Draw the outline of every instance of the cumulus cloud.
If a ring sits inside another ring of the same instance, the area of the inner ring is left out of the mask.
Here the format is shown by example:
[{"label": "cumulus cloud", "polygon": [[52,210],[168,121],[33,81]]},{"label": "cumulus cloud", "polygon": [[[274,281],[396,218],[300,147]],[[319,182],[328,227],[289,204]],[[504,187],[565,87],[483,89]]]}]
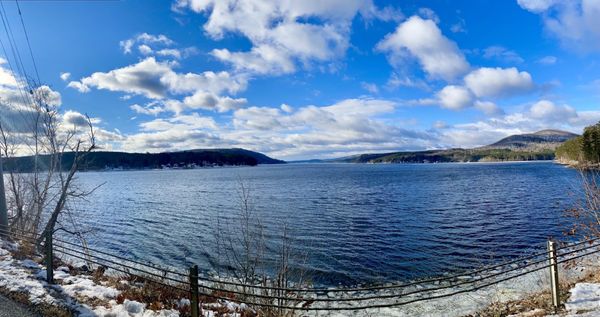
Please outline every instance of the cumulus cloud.
[{"label": "cumulus cloud", "polygon": [[157,116],[159,114],[166,111],[166,109],[158,103],[156,102],[152,102],[145,106],[142,106],[138,104],[134,104],[130,106],[130,109],[137,113],[141,114]]},{"label": "cumulus cloud", "polygon": [[533,89],[534,85],[530,74],[523,71],[518,71],[515,67],[507,68],[491,68],[483,67],[469,73],[464,79],[466,85],[477,97],[491,97],[510,96],[526,92]]},{"label": "cumulus cloud", "polygon": [[64,123],[71,126],[79,127],[83,127],[88,125],[89,124],[88,119],[86,116],[78,112],[72,110],[68,110],[62,115],[62,119],[63,123]]},{"label": "cumulus cloud", "polygon": [[126,40],[120,41],[119,45],[125,54],[128,54],[132,52],[132,48],[137,44],[140,43],[144,46],[149,49],[148,44],[159,44],[165,46],[169,46],[175,44],[175,42],[166,36],[162,34],[156,35],[145,33],[141,33],[131,38]]},{"label": "cumulus cloud", "polygon": [[66,72],[61,72],[60,75],[60,79],[64,81],[66,81],[70,78],[71,74],[72,73]]},{"label": "cumulus cloud", "polygon": [[120,41],[120,46],[124,54],[132,54],[134,48],[137,44],[137,51],[144,56],[153,56],[166,57],[178,60],[180,59],[189,57],[198,53],[197,48],[193,47],[182,48],[172,47],[177,44],[172,40],[163,34],[155,35],[146,33],[142,33],[126,40]]},{"label": "cumulus cloud", "polygon": [[[151,99],[162,100],[172,95],[193,94],[184,99],[182,104],[191,108],[204,108],[209,109],[212,105],[216,110],[223,111],[241,104],[242,100],[225,97],[219,97],[218,95],[225,92],[234,93],[245,89],[247,82],[245,76],[233,76],[226,72],[216,72],[209,71],[201,73],[178,73],[173,70],[176,64],[167,62],[158,62],[151,56],[138,63],[106,72],[97,72],[88,77],[84,77],[79,81],[72,81],[69,86],[83,92],[89,91],[91,87],[106,90],[141,95]],[[133,110],[139,110],[144,111],[137,107]],[[214,99],[209,100],[209,96]],[[200,100],[202,96],[205,100]]]},{"label": "cumulus cloud", "polygon": [[143,122],[140,126],[143,131],[157,131],[180,130],[194,130],[198,129],[203,130],[212,130],[217,129],[217,125],[213,118],[201,116],[196,113],[194,113],[187,115],[177,115],[171,118],[165,119],[161,118],[146,122]]},{"label": "cumulus cloud", "polygon": [[305,65],[315,62],[319,63],[335,61],[339,57],[343,55],[348,47],[352,21],[356,15],[360,14],[366,18],[395,19],[399,13],[392,9],[379,9],[370,0],[285,1],[263,2],[228,0],[221,1],[211,0],[207,1],[179,0],[174,5],[175,11],[190,10],[194,12],[207,14],[208,18],[203,27],[206,33],[215,40],[222,39],[227,33],[236,33],[245,36],[252,44],[250,51],[231,51],[225,48],[212,50],[212,55],[221,60],[231,64],[234,68],[261,74],[277,74],[294,72],[298,64]]},{"label": "cumulus cloud", "polygon": [[571,106],[564,104],[560,105],[548,100],[541,100],[532,104],[522,111],[513,113],[505,114],[484,120],[468,123],[455,124],[452,128],[441,131],[440,140],[449,147],[471,147],[487,145],[509,135],[516,134],[530,133],[545,129],[557,129],[570,131],[576,133],[581,133],[584,127],[597,122],[600,120],[600,111],[577,111]]},{"label": "cumulus cloud", "polygon": [[90,88],[86,85],[81,82],[77,81],[72,81],[68,83],[67,87],[75,89],[81,93],[86,93],[90,91]]},{"label": "cumulus cloud", "polygon": [[466,88],[462,86],[448,85],[441,90],[437,93],[437,97],[442,107],[453,110],[460,110],[472,106],[474,98],[471,92]]},{"label": "cumulus cloud", "polygon": [[568,121],[578,117],[577,111],[570,106],[566,105],[557,105],[550,101],[546,100],[542,100],[537,102],[531,106],[530,111],[531,117],[545,121],[552,122],[559,122],[562,120]]},{"label": "cumulus cloud", "polygon": [[490,101],[482,101],[478,100],[474,102],[474,107],[487,115],[492,117],[494,116],[503,115],[504,113],[505,112],[494,103]]},{"label": "cumulus cloud", "polygon": [[518,0],[518,3],[522,8],[534,13],[541,15],[546,29],[549,33],[559,39],[566,48],[584,51],[600,51],[600,2],[593,0],[576,0],[568,1],[546,0]]},{"label": "cumulus cloud", "polygon": [[183,102],[179,102],[173,101],[167,102],[167,107],[175,112],[181,112],[187,109],[200,109],[215,110],[219,112],[225,112],[238,109],[246,105],[247,101],[245,98],[232,98],[227,96],[223,97],[211,93],[200,91],[184,98]]},{"label": "cumulus cloud", "polygon": [[404,61],[407,54],[415,57],[419,62],[424,71],[433,78],[439,78],[450,81],[463,74],[469,70],[469,65],[464,56],[456,44],[443,35],[436,23],[432,20],[424,19],[418,16],[413,16],[406,21],[400,24],[394,32],[389,34],[380,42],[376,46],[377,50],[388,53],[388,57],[393,65],[397,66]]}]

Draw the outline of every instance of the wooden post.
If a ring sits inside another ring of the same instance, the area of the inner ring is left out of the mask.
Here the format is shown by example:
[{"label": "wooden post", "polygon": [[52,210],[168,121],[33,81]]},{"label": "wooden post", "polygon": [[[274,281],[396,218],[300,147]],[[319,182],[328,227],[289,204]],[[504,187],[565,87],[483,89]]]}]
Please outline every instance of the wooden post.
[{"label": "wooden post", "polygon": [[560,304],[559,294],[558,266],[557,257],[556,242],[548,240],[548,253],[550,268],[551,294],[552,292],[552,303],[556,313],[557,312]]},{"label": "wooden post", "polygon": [[191,313],[192,317],[199,317],[199,293],[198,276],[199,274],[197,265],[195,265],[190,268],[189,280],[190,284],[190,291]]},{"label": "wooden post", "polygon": [[46,233],[45,243],[46,257],[47,282],[50,284],[54,284],[53,275],[53,256],[52,235],[52,231],[48,230]]}]

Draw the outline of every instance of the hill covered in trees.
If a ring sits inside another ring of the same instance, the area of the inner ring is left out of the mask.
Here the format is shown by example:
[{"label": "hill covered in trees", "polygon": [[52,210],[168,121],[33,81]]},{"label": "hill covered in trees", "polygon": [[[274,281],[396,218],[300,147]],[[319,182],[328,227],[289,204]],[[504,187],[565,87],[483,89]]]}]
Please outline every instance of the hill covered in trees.
[{"label": "hill covered in trees", "polygon": [[382,153],[372,154],[364,154],[329,160],[327,162],[364,163],[433,163],[456,162],[483,162],[516,161],[551,160],[555,158],[555,148],[564,142],[577,137],[577,135],[569,132],[554,130],[543,130],[535,133],[516,135],[510,136],[490,145],[482,147],[470,149],[466,149],[458,148],[454,149],[419,151]]},{"label": "hill covered in trees", "polygon": [[[97,152],[91,152],[80,165],[82,170],[139,169],[184,168],[190,168],[220,166],[254,166],[258,164],[278,164],[286,162],[271,158],[261,153],[238,148],[233,149],[198,149],[189,151],[154,153],[134,153],[101,151]],[[4,168],[8,171],[28,172],[33,170],[35,165],[34,156],[4,158]],[[75,154],[68,152],[63,154],[61,161],[62,168],[67,169],[71,167]],[[37,164],[42,168],[48,165],[50,157],[42,156],[38,158]]]},{"label": "hill covered in trees", "polygon": [[583,135],[568,141],[556,149],[556,156],[557,160],[563,163],[581,167],[600,166],[600,122],[596,124],[585,128]]},{"label": "hill covered in trees", "polygon": [[500,141],[484,147],[488,149],[511,149],[519,151],[523,151],[534,152],[548,150],[554,150],[563,143],[574,138],[578,137],[578,135],[573,133],[557,130],[544,130],[533,133],[512,135],[502,139]]}]

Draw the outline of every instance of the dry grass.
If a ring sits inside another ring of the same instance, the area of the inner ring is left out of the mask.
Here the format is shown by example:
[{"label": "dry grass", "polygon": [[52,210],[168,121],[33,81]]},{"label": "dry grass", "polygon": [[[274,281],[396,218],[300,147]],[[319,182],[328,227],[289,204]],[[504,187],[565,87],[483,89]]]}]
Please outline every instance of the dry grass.
[{"label": "dry grass", "polygon": [[[516,315],[532,317],[544,316],[548,314],[554,313],[550,291],[537,293],[518,300],[503,302],[496,302],[491,304],[486,308],[474,314],[467,317],[502,317],[512,315]],[[560,283],[560,302],[564,304],[568,300],[570,295],[569,290],[574,287],[576,283],[586,282],[589,283],[600,283],[600,271],[593,271],[574,282],[566,283]],[[564,311],[564,306],[561,306],[559,312]]]},{"label": "dry grass", "polygon": [[4,288],[0,288],[0,293],[15,302],[28,306],[33,311],[42,315],[46,317],[69,317],[73,316],[73,312],[67,308],[48,304],[31,305],[28,295],[24,293],[20,292],[14,292]]}]

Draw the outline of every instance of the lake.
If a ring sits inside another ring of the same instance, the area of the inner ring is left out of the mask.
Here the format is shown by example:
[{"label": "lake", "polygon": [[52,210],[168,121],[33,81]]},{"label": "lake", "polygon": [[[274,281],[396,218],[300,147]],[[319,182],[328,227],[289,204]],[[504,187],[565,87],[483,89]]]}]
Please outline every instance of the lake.
[{"label": "lake", "polygon": [[548,162],[521,163],[407,164],[293,164],[250,167],[183,170],[88,172],[79,174],[79,182],[88,187],[104,183],[90,198],[90,202],[78,205],[77,212],[83,229],[94,229],[89,236],[90,245],[136,259],[184,268],[197,263],[204,272],[221,270],[215,251],[215,238],[224,221],[232,221],[239,213],[240,182],[249,188],[254,211],[265,227],[265,236],[268,241],[267,258],[273,259],[285,224],[288,228],[291,248],[298,256],[293,266],[308,272],[315,282],[325,285],[402,281],[464,270],[525,254],[533,248],[544,248],[547,237],[563,237],[562,231],[566,224],[563,211],[572,204],[577,182],[576,171]]}]

